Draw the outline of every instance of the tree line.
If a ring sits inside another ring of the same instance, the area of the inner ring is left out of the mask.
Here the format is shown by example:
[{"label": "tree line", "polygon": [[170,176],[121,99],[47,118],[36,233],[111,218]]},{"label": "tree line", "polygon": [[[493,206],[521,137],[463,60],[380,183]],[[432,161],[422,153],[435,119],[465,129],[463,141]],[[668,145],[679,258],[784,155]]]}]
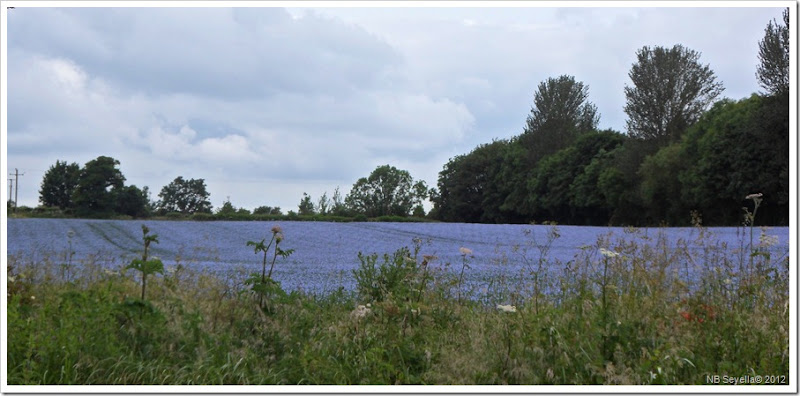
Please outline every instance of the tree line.
[{"label": "tree line", "polygon": [[[245,208],[236,208],[228,199],[215,212],[209,200],[210,196],[204,179],[189,179],[179,176],[162,188],[158,195],[158,200],[151,201],[149,187],[125,186],[126,179],[118,167],[121,163],[112,157],[100,156],[81,167],[77,164],[59,160],[46,171],[39,190],[40,204],[45,207],[57,208],[63,212],[81,217],[99,217],[128,216],[140,218],[152,216],[214,214],[222,218],[234,218],[252,215],[284,216],[280,207],[260,206],[251,211]],[[424,181],[413,179],[408,171],[398,169],[387,164],[376,168],[369,176],[358,179],[347,196],[343,197],[337,186],[330,199],[325,192],[316,202],[305,192],[298,206],[298,211],[290,210],[285,216],[327,216],[370,218],[386,216],[403,217],[425,217],[422,201],[428,198],[430,192]]]},{"label": "tree line", "polygon": [[514,137],[480,145],[468,153],[451,158],[439,174],[437,188],[432,197],[434,207],[431,216],[442,221],[496,223],[552,222],[583,225],[687,225],[699,219],[710,225],[737,225],[745,218],[748,194],[759,192],[765,197],[757,219],[766,224],[788,225],[789,41],[788,9],[783,12],[783,24],[771,20],[759,45],[759,60],[756,76],[764,91],[740,100],[717,99],[724,89],[709,66],[700,63],[700,53],[678,44],[670,48],[645,46],[637,51],[637,60],[628,72],[632,85],[624,87],[627,134],[611,130],[597,130],[599,118],[596,106],[588,101],[588,86],[568,75],[548,79],[538,85],[531,110],[522,134]]},{"label": "tree line", "polygon": [[[764,224],[788,225],[789,205],[788,181],[789,85],[789,18],[785,8],[782,23],[770,21],[759,44],[756,78],[764,91],[739,100],[717,99],[724,89],[709,65],[700,63],[700,53],[678,44],[670,48],[645,46],[639,49],[628,75],[632,84],[624,86],[627,133],[597,129],[600,117],[594,104],[589,101],[589,86],[565,74],[541,82],[534,94],[532,107],[521,135],[481,144],[468,153],[451,158],[440,170],[436,188],[428,188],[424,181],[413,179],[409,172],[389,165],[378,166],[369,176],[358,179],[345,197],[337,187],[330,198],[326,192],[316,200],[304,192],[296,211],[290,210],[286,216],[391,217],[422,217],[451,222],[512,223],[549,222],[583,225],[688,225],[701,219],[706,225],[738,225],[746,215],[748,193],[763,193],[758,220]],[[126,186],[116,159],[101,156],[82,167],[59,160],[46,172],[40,188],[40,203],[82,216],[131,216],[212,214],[212,208],[204,180],[178,177],[162,188],[157,201],[150,201],[148,187]],[[224,217],[255,215],[284,216],[280,207],[260,206],[251,212],[226,200],[214,214]],[[434,208],[426,215],[422,203],[428,199]]]}]

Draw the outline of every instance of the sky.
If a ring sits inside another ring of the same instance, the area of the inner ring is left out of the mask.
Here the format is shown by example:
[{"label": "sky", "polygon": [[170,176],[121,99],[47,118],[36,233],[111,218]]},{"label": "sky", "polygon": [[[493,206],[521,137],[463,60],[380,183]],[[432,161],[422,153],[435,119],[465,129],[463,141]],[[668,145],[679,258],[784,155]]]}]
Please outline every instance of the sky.
[{"label": "sky", "polygon": [[479,2],[482,7],[362,7],[288,8],[280,7],[214,8],[181,7],[177,8],[95,7],[26,7],[27,2],[3,2],[7,23],[0,28],[7,39],[3,66],[7,75],[7,103],[1,103],[8,119],[3,131],[7,137],[5,161],[9,172],[19,171],[19,206],[37,206],[42,175],[58,160],[83,164],[101,155],[118,159],[127,185],[148,186],[155,201],[159,190],[177,177],[204,179],[215,209],[228,199],[236,207],[280,206],[283,211],[295,210],[305,191],[315,201],[325,192],[329,198],[337,186],[345,196],[357,179],[388,163],[435,187],[444,164],[455,155],[465,154],[480,144],[521,134],[538,84],[548,78],[569,75],[589,86],[589,101],[598,106],[599,127],[625,132],[624,87],[631,84],[628,74],[640,47],[682,45],[701,53],[700,62],[709,65],[725,88],[722,97],[741,99],[761,90],[755,76],[759,43],[770,20],[780,20],[782,8],[752,1],[748,7],[732,7],[732,2],[713,3],[713,7],[687,7],[688,2],[671,3],[669,7],[645,7],[646,2],[626,2],[624,7],[540,7],[534,2],[518,2],[512,9]]}]

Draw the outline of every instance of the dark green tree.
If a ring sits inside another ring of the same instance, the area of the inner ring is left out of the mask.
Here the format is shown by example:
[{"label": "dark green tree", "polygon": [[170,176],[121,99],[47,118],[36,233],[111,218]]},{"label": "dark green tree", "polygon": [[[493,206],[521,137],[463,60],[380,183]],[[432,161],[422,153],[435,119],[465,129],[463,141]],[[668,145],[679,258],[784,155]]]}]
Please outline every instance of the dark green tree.
[{"label": "dark green tree", "polygon": [[120,163],[115,158],[101,156],[86,163],[80,173],[78,185],[73,192],[72,200],[78,213],[82,215],[107,215],[113,213],[116,208],[116,194],[124,185],[125,178],[117,167]]},{"label": "dark green tree", "polygon": [[534,104],[527,119],[523,134],[520,137],[520,142],[528,151],[528,166],[533,166],[544,157],[570,145],[579,135],[595,129],[599,120],[596,106],[588,101],[588,87],[581,82],[575,80],[573,76],[563,75],[557,78],[550,78],[539,84],[537,90],[534,94]]},{"label": "dark green tree", "polygon": [[641,188],[642,202],[647,209],[647,219],[649,224],[666,224],[672,226],[689,225],[691,220],[691,208],[687,207],[682,198],[682,185],[678,175],[686,170],[688,163],[683,154],[683,146],[679,143],[675,143],[661,149],[655,154],[646,158],[640,167],[639,174],[641,181]]},{"label": "dark green tree", "polygon": [[129,186],[125,186],[115,190],[116,213],[139,218],[150,216],[149,207],[148,186],[141,189],[134,185]]},{"label": "dark green tree", "polygon": [[633,86],[625,86],[626,104],[623,111],[628,115],[627,126],[629,135],[650,141],[658,147],[677,141],[688,127],[695,123],[712,102],[723,90],[722,84],[716,81],[714,73],[709,66],[699,63],[700,53],[676,44],[670,49],[657,46],[653,48],[646,46],[637,51],[637,63],[633,64],[629,74]]},{"label": "dark green tree", "polygon": [[72,197],[74,191],[78,184],[80,176],[80,166],[76,163],[67,164],[67,161],[57,161],[56,164],[50,167],[43,177],[39,192],[40,196],[39,200],[41,205],[46,206],[55,206],[61,209],[65,209],[73,207]]},{"label": "dark green tree", "polygon": [[303,197],[298,205],[298,209],[299,215],[311,215],[315,214],[315,208],[311,198],[308,194],[304,192]]},{"label": "dark green tree", "polygon": [[370,217],[375,217],[387,215],[402,216],[409,216],[413,208],[429,196],[429,191],[424,181],[415,181],[408,171],[398,169],[388,165],[378,166],[367,178],[362,177],[354,185],[345,200],[346,205],[354,212]]},{"label": "dark green tree", "polygon": [[760,63],[758,66],[756,74],[760,85],[764,89],[771,95],[777,95],[788,94],[790,77],[789,62],[790,47],[789,28],[789,9],[785,8],[782,15],[783,19],[783,24],[781,25],[775,20],[769,22],[765,30],[764,38],[759,43],[759,51],[758,55]]},{"label": "dark green tree", "polygon": [[[730,225],[741,224],[742,214],[741,208],[747,204],[745,196],[752,193],[763,193],[764,197],[756,224],[788,224],[788,177],[782,176],[785,168],[781,151],[786,150],[786,145],[766,137],[771,136],[770,126],[762,118],[765,103],[769,99],[754,94],[749,98],[738,101],[726,100],[719,101],[689,132],[683,144],[689,168],[680,174],[684,202],[700,212],[707,225]],[[782,140],[788,140],[788,122],[785,135]]]},{"label": "dark green tree", "polygon": [[201,213],[211,213],[212,206],[209,200],[210,195],[207,191],[204,179],[193,179],[185,180],[181,175],[167,185],[163,187],[159,195],[160,200],[157,204],[159,213],[178,212],[186,214]]},{"label": "dark green tree", "polygon": [[256,215],[281,215],[282,213],[280,207],[263,206],[259,206],[253,210],[253,214]]},{"label": "dark green tree", "polygon": [[534,95],[534,104],[527,119],[525,131],[530,132],[542,130],[545,126],[552,125],[559,129],[566,131],[586,132],[595,129],[599,120],[596,106],[588,101],[588,86],[578,81],[573,76],[563,75],[556,78],[549,78],[545,81],[540,83]]}]

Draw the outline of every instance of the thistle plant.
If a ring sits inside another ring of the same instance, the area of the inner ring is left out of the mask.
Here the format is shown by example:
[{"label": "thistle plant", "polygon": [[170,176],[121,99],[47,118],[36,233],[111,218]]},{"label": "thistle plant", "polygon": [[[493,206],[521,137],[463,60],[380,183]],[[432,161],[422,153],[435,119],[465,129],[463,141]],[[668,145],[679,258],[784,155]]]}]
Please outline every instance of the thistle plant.
[{"label": "thistle plant", "polygon": [[149,247],[152,242],[159,243],[157,234],[149,235],[149,228],[143,224],[142,226],[144,251],[141,259],[135,259],[125,268],[139,270],[142,274],[142,288],[141,299],[145,300],[146,284],[147,274],[158,273],[164,274],[164,266],[160,259],[156,258],[148,259],[148,253]]},{"label": "thistle plant", "polygon": [[750,225],[750,249],[751,253],[750,258],[750,262],[751,268],[753,263],[753,258],[756,254],[755,250],[753,246],[753,234],[754,222],[757,211],[762,201],[763,193],[754,193],[746,196],[745,199],[752,200],[754,204],[754,208],[752,214],[745,206],[745,219],[746,223]]},{"label": "thistle plant", "polygon": [[[283,250],[279,246],[284,238],[282,229],[279,225],[275,225],[271,229],[272,236],[270,242],[265,245],[265,238],[259,242],[251,241],[247,241],[247,246],[254,246],[254,254],[263,253],[262,270],[260,281],[256,277],[257,273],[247,281],[253,284],[253,290],[259,294],[259,305],[263,307],[263,302],[264,296],[269,289],[268,284],[274,282],[271,278],[275,263],[278,256],[285,258],[289,257],[294,251],[293,249]],[[269,273],[266,272],[266,265],[268,252],[274,241],[275,247],[273,251],[273,256],[270,268]]]},{"label": "thistle plant", "polygon": [[459,247],[459,251],[462,256],[462,268],[459,277],[458,286],[459,290],[458,295],[458,301],[461,302],[461,295],[463,287],[463,280],[464,270],[469,267],[468,265],[467,256],[474,257],[472,250],[468,248],[464,247]]},{"label": "thistle plant", "polygon": [[72,230],[67,231],[67,239],[69,247],[66,256],[68,262],[62,265],[63,273],[62,275],[65,281],[70,282],[70,272],[72,268],[72,258],[75,252],[73,250],[72,239],[76,233]]}]

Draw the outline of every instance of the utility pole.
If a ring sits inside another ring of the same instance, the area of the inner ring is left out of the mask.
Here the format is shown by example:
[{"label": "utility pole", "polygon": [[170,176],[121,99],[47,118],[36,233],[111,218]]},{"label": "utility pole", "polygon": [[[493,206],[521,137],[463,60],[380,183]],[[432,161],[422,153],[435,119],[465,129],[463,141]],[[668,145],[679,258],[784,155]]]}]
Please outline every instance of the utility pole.
[{"label": "utility pole", "polygon": [[13,180],[9,178],[9,185],[8,202],[12,201],[11,200],[11,196],[13,192]]},{"label": "utility pole", "polygon": [[14,191],[15,195],[14,204],[14,213],[16,213],[17,206],[18,190],[19,190],[18,183],[18,177],[24,175],[24,173],[20,174],[19,173],[17,168],[15,168],[15,173],[13,174],[8,174],[14,176],[14,180],[15,186]]}]

